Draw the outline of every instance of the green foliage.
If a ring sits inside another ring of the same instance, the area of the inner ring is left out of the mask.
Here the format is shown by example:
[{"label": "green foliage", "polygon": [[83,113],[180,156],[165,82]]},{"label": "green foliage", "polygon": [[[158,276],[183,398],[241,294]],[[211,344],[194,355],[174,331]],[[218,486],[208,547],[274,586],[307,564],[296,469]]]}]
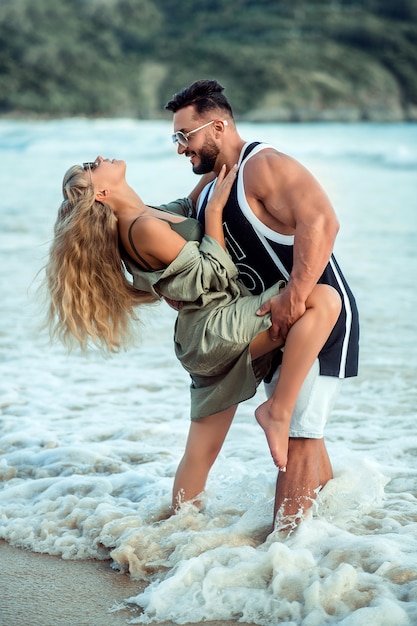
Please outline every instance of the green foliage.
[{"label": "green foliage", "polygon": [[155,117],[164,115],[163,106],[173,93],[192,81],[201,78],[215,78],[224,84],[237,116],[271,109],[270,116],[288,115],[290,119],[301,119],[301,114],[314,119],[326,108],[340,109],[356,108],[362,116],[373,107],[400,107],[404,110],[417,106],[417,6],[415,0],[248,0],[76,0],[2,0],[0,6],[0,114],[69,116],[74,115]]}]

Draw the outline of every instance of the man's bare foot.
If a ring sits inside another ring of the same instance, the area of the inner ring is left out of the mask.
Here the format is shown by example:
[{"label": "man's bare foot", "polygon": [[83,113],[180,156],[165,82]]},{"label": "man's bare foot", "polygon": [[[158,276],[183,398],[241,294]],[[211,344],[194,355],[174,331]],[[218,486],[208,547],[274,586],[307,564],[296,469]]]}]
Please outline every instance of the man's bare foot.
[{"label": "man's bare foot", "polygon": [[265,433],[272,457],[275,465],[282,471],[286,471],[288,452],[288,445],[289,427],[291,415],[287,418],[281,415],[278,418],[272,407],[272,401],[268,400],[255,409],[255,417]]}]

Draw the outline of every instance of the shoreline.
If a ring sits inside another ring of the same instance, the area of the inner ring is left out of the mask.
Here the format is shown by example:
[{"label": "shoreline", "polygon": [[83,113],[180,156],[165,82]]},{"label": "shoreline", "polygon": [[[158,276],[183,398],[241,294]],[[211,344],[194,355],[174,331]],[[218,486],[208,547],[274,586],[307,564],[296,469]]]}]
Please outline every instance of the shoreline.
[{"label": "shoreline", "polygon": [[[143,582],[131,580],[129,576],[110,569],[110,560],[64,560],[58,556],[31,552],[21,548],[14,547],[0,539],[0,590],[0,623],[9,626],[80,626],[126,626],[129,621],[140,614],[140,609],[126,608],[113,612],[109,612],[110,607],[123,602],[126,598],[138,595],[146,586]],[[232,626],[236,621],[205,621],[203,626]],[[174,622],[154,622],[160,626],[174,626]],[[194,622],[187,626],[198,626]]]},{"label": "shoreline", "polygon": [[110,561],[86,560],[65,560],[58,556],[32,552],[21,548],[13,547],[2,539],[0,545],[0,586],[1,590],[0,607],[0,623],[9,626],[93,626],[117,626],[126,625],[131,618],[138,614],[126,608],[115,612],[108,611],[111,606],[141,592],[144,587],[143,583],[131,580],[128,575],[119,573],[110,569]]}]

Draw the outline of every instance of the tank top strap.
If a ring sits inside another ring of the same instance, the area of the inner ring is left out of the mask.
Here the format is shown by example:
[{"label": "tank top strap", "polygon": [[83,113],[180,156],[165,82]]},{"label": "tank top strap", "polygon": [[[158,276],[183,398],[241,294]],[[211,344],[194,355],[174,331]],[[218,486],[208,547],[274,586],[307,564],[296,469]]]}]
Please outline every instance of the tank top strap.
[{"label": "tank top strap", "polygon": [[131,247],[135,254],[139,260],[141,265],[145,268],[150,271],[154,271],[154,270],[150,264],[140,255],[135,246],[133,240],[131,232],[133,226],[140,217],[139,215],[138,217],[133,220],[129,228],[128,233],[128,239]]},{"label": "tank top strap", "polygon": [[246,146],[246,147],[242,156],[241,162],[242,160],[243,162],[246,158],[253,150],[256,146],[260,145],[261,142],[259,142],[255,141]]}]

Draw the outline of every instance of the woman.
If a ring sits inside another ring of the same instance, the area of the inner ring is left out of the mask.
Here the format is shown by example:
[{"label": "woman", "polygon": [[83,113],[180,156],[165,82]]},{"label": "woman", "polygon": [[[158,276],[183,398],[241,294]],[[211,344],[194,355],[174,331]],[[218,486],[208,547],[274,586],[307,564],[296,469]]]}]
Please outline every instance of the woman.
[{"label": "woman", "polygon": [[[59,210],[46,275],[50,297],[49,322],[52,335],[70,345],[74,338],[84,349],[90,340],[111,352],[128,343],[130,323],[136,319],[135,310],[138,305],[158,301],[161,297],[182,302],[175,325],[175,352],[183,366],[191,374],[191,425],[185,452],[176,473],[173,492],[173,509],[186,500],[193,500],[203,491],[208,473],[222,446],[239,402],[253,396],[259,383],[269,370],[271,361],[280,344],[270,340],[268,330],[271,324],[268,316],[256,316],[256,310],[280,288],[275,286],[259,296],[251,296],[237,279],[237,270],[226,250],[222,226],[222,210],[236,175],[236,167],[226,176],[223,167],[206,210],[205,235],[199,222],[191,217],[198,187],[189,198],[160,207],[147,206],[125,180],[125,162],[98,157],[95,162],[73,167],[66,173],[63,183],[64,200]],[[275,465],[285,472],[287,458],[289,425],[293,408],[302,382],[329,335],[340,312],[340,299],[335,290],[325,285],[317,285],[308,299],[306,312],[292,328],[287,337],[279,381],[272,397],[257,409],[256,418],[264,430]],[[133,285],[125,278],[125,267],[133,278]]]}]

